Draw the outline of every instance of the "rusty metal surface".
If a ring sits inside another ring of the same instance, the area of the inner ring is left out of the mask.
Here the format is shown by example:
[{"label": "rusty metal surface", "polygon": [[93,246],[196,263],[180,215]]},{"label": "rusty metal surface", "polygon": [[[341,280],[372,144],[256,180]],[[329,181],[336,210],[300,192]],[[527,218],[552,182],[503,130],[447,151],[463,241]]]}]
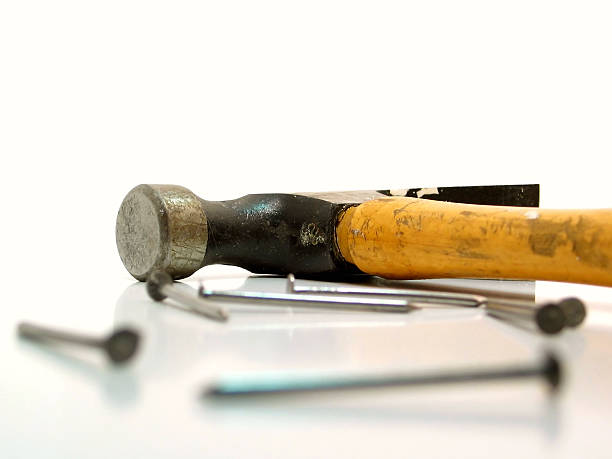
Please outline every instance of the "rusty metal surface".
[{"label": "rusty metal surface", "polygon": [[175,278],[182,278],[190,275],[202,266],[207,245],[208,229],[206,217],[197,197],[186,188],[172,185],[139,185],[130,191],[123,201],[117,216],[116,233],[116,241],[120,257],[126,268],[136,279],[143,281],[151,271],[158,269],[165,270]]}]

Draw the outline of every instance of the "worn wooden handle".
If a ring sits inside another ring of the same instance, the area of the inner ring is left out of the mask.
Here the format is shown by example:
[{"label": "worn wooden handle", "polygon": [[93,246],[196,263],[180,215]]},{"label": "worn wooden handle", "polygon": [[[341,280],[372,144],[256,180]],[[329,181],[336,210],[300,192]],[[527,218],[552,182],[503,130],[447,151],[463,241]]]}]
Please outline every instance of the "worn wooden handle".
[{"label": "worn wooden handle", "polygon": [[463,277],[549,280],[612,286],[612,209],[590,210],[548,210],[529,208],[486,206],[450,203],[411,198],[387,198],[367,202],[347,210],[340,218],[337,228],[337,242],[343,257],[365,272],[389,278],[418,278]]}]

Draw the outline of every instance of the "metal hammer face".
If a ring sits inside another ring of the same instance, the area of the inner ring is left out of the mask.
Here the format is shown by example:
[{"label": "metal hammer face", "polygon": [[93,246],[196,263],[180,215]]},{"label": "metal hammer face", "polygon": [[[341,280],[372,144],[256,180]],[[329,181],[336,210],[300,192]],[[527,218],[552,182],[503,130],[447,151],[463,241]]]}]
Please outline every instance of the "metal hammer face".
[{"label": "metal hammer face", "polygon": [[126,268],[136,279],[144,281],[151,272],[159,269],[167,271],[174,279],[186,278],[205,265],[216,264],[228,264],[242,267],[252,272],[284,274],[291,272],[298,274],[323,274],[337,272],[359,272],[341,259],[335,241],[335,226],[338,214],[347,206],[310,197],[288,194],[267,194],[249,195],[235,200],[214,202],[201,199],[184,187],[172,185],[139,185],[130,191],[124,199],[117,216],[116,239],[120,256]]}]

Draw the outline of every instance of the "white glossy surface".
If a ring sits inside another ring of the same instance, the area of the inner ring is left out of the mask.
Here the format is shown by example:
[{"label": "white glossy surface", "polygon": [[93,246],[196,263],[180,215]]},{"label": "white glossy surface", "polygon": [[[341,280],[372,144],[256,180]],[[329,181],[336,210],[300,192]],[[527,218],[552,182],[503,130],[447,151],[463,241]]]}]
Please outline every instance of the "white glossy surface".
[{"label": "white glossy surface", "polygon": [[[605,445],[612,405],[608,392],[612,376],[609,355],[612,337],[608,323],[609,310],[593,309],[585,326],[550,339],[522,331],[470,309],[432,309],[403,314],[383,313],[324,312],[301,308],[263,307],[230,304],[231,319],[224,325],[154,302],[147,298],[143,284],[127,282],[123,289],[116,289],[115,307],[105,310],[106,327],[98,324],[90,331],[100,333],[112,326],[128,324],[142,329],[145,339],[138,357],[123,369],[113,369],[95,353],[48,348],[5,335],[2,409],[6,423],[2,431],[2,449],[19,457],[205,457],[270,456],[314,457],[331,454],[349,457],[404,456],[412,451],[422,457],[509,457],[605,457]],[[535,361],[544,347],[558,350],[568,371],[563,389],[556,399],[549,398],[542,382],[531,381],[402,389],[391,389],[246,400],[212,401],[201,397],[203,389],[221,375],[271,371],[380,372],[402,370],[419,371]],[[196,277],[212,288],[234,287],[251,290],[281,291],[284,287],[284,278],[245,278],[226,269],[212,267]],[[480,286],[529,291],[530,283],[452,281],[452,285]],[[68,309],[64,318],[48,316],[45,323],[70,324]],[[31,318],[41,321],[44,314],[33,314]],[[72,316],[74,329],[80,325]],[[87,319],[78,328],[87,328]]]}]

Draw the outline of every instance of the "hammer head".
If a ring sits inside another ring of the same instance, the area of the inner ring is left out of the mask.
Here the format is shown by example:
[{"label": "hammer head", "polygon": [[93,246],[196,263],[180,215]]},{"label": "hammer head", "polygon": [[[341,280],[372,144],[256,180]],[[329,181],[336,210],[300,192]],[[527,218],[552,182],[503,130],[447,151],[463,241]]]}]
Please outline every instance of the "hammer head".
[{"label": "hammer head", "polygon": [[121,260],[130,274],[140,281],[145,281],[150,273],[156,270],[163,270],[176,279],[189,276],[203,265],[208,236],[206,216],[198,197],[186,188],[174,185],[139,185],[131,190],[124,199],[118,213],[116,227],[116,241]]},{"label": "hammer head", "polygon": [[[360,198],[356,200],[350,197],[355,192],[341,193],[336,196],[309,196],[302,194],[255,194],[228,201],[206,201],[184,188],[174,185],[139,185],[130,191],[123,201],[117,217],[116,238],[119,254],[127,270],[138,280],[145,281],[152,271],[163,270],[174,279],[188,277],[204,265],[221,264],[238,266],[255,273],[333,277],[356,274],[362,272],[342,256],[336,241],[336,225],[347,208],[359,202],[384,196],[385,192],[359,192]],[[463,187],[427,189],[438,200],[457,200],[461,202],[514,205],[526,205],[526,198],[538,194],[538,186],[521,186]],[[407,195],[414,191],[419,197],[423,189],[407,190]]]},{"label": "hammer head", "polygon": [[223,264],[241,267],[255,273],[285,274],[291,272],[301,275],[325,275],[337,273],[358,272],[339,257],[335,241],[335,224],[338,213],[345,206],[314,198],[289,194],[255,194],[228,201],[205,201],[183,187],[172,185],[139,185],[130,191],[122,203],[117,218],[116,237],[119,254],[127,270],[137,279],[143,281],[154,271],[163,270],[174,279],[188,277],[204,265]]}]

